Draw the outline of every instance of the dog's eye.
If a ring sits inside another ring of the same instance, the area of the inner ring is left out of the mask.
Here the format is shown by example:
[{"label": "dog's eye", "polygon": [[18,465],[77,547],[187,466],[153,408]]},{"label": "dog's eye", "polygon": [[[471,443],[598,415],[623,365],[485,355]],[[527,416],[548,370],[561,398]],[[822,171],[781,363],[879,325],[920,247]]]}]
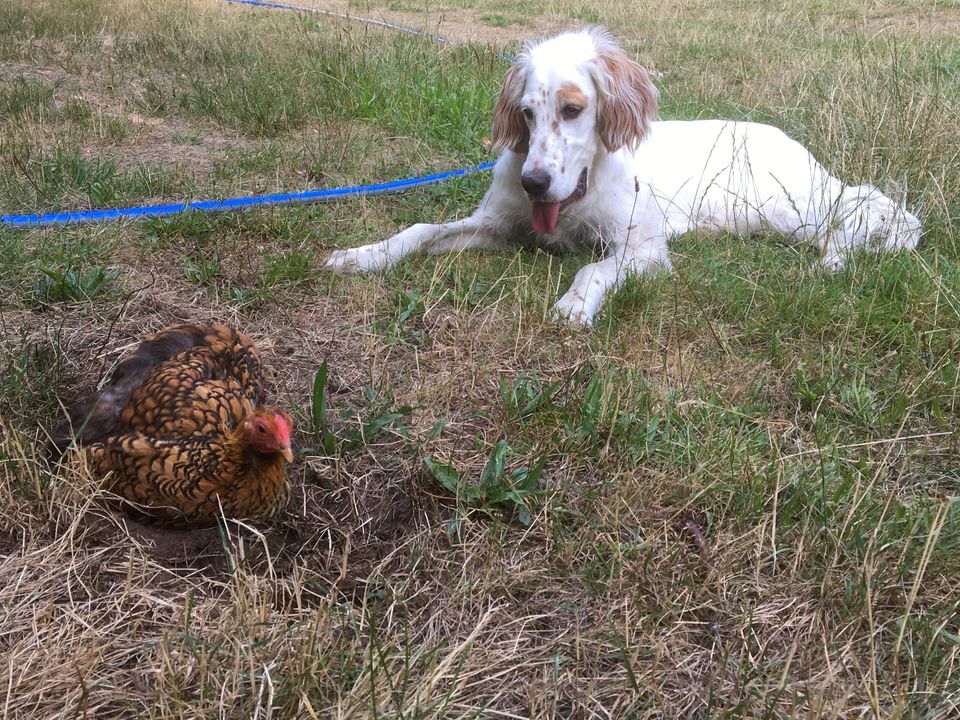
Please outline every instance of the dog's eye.
[{"label": "dog's eye", "polygon": [[522,113],[524,117],[528,122],[533,120],[533,115],[534,117],[533,111],[528,107],[522,108]]},{"label": "dog's eye", "polygon": [[570,120],[574,119],[579,116],[583,109],[582,107],[573,105],[565,105],[561,110],[561,114],[562,118],[566,120]]}]

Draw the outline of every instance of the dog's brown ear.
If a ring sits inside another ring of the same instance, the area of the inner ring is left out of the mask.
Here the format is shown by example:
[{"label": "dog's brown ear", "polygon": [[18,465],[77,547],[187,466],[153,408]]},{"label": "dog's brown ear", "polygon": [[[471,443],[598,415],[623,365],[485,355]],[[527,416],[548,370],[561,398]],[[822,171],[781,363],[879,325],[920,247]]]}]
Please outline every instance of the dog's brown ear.
[{"label": "dog's brown ear", "polygon": [[505,77],[504,83],[495,104],[493,116],[492,143],[494,148],[499,151],[507,149],[520,153],[526,153],[528,149],[529,131],[523,116],[520,102],[525,88],[525,66],[518,62],[511,66]]},{"label": "dog's brown ear", "polygon": [[646,70],[634,61],[616,45],[599,48],[593,71],[594,80],[599,94],[598,121],[600,138],[606,150],[613,152],[623,147],[635,148],[645,137],[650,128],[650,122],[657,117],[657,103],[658,93]]}]

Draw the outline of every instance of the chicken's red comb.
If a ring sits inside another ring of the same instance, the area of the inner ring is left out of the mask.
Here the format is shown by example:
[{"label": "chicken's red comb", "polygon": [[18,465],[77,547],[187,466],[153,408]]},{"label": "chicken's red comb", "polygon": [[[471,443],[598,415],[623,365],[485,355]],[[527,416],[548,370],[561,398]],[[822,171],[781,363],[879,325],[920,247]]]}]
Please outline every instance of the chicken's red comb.
[{"label": "chicken's red comb", "polygon": [[284,413],[277,413],[274,414],[275,432],[276,439],[280,445],[287,446],[290,444],[290,436],[292,424],[288,416]]}]

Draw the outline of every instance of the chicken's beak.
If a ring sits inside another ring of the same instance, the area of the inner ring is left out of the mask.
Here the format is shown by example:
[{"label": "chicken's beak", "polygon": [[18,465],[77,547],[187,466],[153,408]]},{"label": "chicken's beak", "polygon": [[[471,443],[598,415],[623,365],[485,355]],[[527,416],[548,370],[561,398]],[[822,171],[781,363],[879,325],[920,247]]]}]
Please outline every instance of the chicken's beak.
[{"label": "chicken's beak", "polygon": [[281,455],[285,458],[287,462],[293,462],[294,458],[294,454],[291,448],[288,446],[281,449]]}]

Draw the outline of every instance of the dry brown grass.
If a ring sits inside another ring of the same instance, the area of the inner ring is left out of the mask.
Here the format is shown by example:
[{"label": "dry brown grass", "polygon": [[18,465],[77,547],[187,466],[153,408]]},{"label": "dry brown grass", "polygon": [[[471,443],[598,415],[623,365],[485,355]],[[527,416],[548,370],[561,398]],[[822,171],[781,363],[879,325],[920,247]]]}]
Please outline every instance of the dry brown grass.
[{"label": "dry brown grass", "polygon": [[[851,572],[838,548],[821,580],[808,574],[823,544],[804,532],[778,568],[764,561],[777,534],[775,513],[752,528],[709,526],[696,500],[677,497],[682,485],[667,469],[619,469],[616,456],[585,461],[561,453],[544,478],[547,496],[528,530],[476,515],[455,538],[447,532],[450,499],[425,477],[408,443],[392,437],[339,460],[308,460],[295,468],[298,490],[285,518],[270,526],[182,534],[140,527],[100,508],[95,482],[73,465],[57,470],[40,454],[39,437],[4,427],[3,504],[3,625],[7,717],[474,717],[690,717],[712,702],[751,716],[763,708],[822,717],[892,712],[904,699],[902,686],[891,685],[889,645],[903,598],[894,586],[867,589],[868,615],[846,615],[831,585]],[[307,310],[285,309],[286,333],[277,333],[277,315],[236,318],[261,341],[284,404],[302,410],[317,357],[332,358],[343,397],[372,377],[393,382],[397,401],[421,405],[411,431],[421,439],[437,416],[450,420],[443,436],[420,450],[479,469],[486,459],[474,449],[502,432],[499,417],[474,415],[498,406],[497,376],[523,368],[563,376],[565,368],[597,358],[579,342],[571,347],[529,315],[525,332],[510,338],[497,309],[471,314],[439,306],[421,320],[432,342],[420,348],[390,346],[365,331],[370,300],[353,294],[345,303],[315,298]],[[58,318],[5,317],[43,337],[53,323],[62,330],[57,349],[81,375],[61,388],[89,385],[109,316],[92,325],[79,307]],[[183,307],[183,290],[153,288],[116,322],[105,356],[113,359],[142,326],[223,316],[213,307]],[[920,570],[911,603],[937,605],[952,594],[946,568]],[[944,526],[946,506],[934,516],[931,537]],[[788,422],[778,433],[807,433]],[[663,382],[683,384],[672,372]]]},{"label": "dry brown grass", "polygon": [[[411,196],[164,224],[23,232],[0,229],[0,567],[0,700],[5,718],[429,718],[952,717],[958,706],[960,531],[957,497],[958,372],[956,93],[932,81],[934,59],[948,69],[956,10],[933,3],[801,4],[789,8],[713,1],[670,3],[643,10],[617,3],[458,1],[438,5],[318,2],[316,6],[401,21],[463,40],[503,44],[597,17],[660,72],[666,110],[681,116],[725,110],[771,118],[796,132],[844,175],[908,180],[930,231],[921,257],[867,262],[839,278],[825,279],[777,241],[676,242],[677,274],[629,284],[591,335],[549,323],[547,308],[581,259],[529,254],[414,259],[394,273],[370,278],[331,278],[315,268],[330,248],[386,235],[418,217],[462,213],[478,194],[452,186]],[[128,48],[162,59],[166,44],[213,50],[237,23],[266,64],[293,56],[307,63],[307,31],[268,12],[197,1],[159,5],[133,0],[70,3],[70,30],[55,29],[59,2],[23,3],[22,16],[51,18],[29,34],[12,21],[1,39],[3,89],[20,76],[52,89],[52,100],[0,121],[0,164],[16,193],[33,193],[23,168],[54,141],[88,159],[110,157],[134,173],[133,156],[172,173],[166,193],[237,193],[356,182],[454,165],[458,145],[389,126],[395,106],[384,100],[373,121],[318,117],[262,132],[174,102],[190,85],[178,78],[204,68],[138,64]],[[186,533],[141,526],[108,509],[101,490],[76,457],[51,456],[47,441],[75,400],[89,393],[142,334],[175,322],[229,321],[255,337],[272,372],[271,391],[296,416],[298,448],[318,446],[310,425],[312,383],[321,360],[330,361],[329,402],[341,438],[390,409],[411,405],[413,412],[378,437],[328,456],[305,451],[292,468],[296,492],[284,516],[271,524]],[[503,508],[469,507],[431,477],[423,458],[449,463],[476,480],[499,439],[509,442],[511,469],[548,457],[528,526]],[[120,278],[93,298],[51,301],[34,292],[43,268],[116,268]],[[335,51],[374,57],[390,37],[323,20]],[[504,390],[527,376],[553,386],[551,401],[525,416],[504,399]],[[189,279],[183,258],[210,259],[216,251],[219,267],[210,279]],[[74,187],[44,186],[47,204],[85,200]],[[80,93],[93,113],[70,116],[63,108]],[[432,84],[410,69],[409,93]],[[524,23],[497,28],[497,13]]]}]

